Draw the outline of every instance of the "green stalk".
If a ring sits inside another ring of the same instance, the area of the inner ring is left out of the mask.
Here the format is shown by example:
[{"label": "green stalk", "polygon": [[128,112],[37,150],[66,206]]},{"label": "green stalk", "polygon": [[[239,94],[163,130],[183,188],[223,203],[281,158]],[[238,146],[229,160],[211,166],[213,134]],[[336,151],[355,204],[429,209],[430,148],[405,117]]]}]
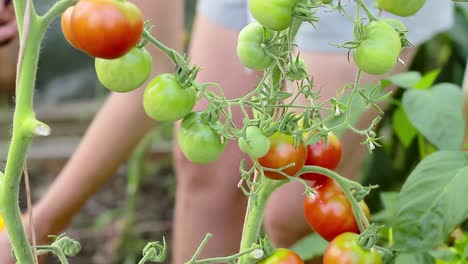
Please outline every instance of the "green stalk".
[{"label": "green stalk", "polygon": [[[28,150],[34,135],[48,135],[50,130],[46,125],[36,120],[33,108],[33,97],[40,49],[41,43],[52,16],[54,17],[60,13],[60,8],[42,18],[37,15],[34,8],[31,0],[29,0],[30,7],[24,0],[14,0],[14,5],[21,41],[19,62],[17,76],[16,103],[16,107],[13,120],[13,128],[11,144],[10,145],[4,175],[1,179],[0,190],[0,207],[6,226],[17,262],[21,264],[30,264],[34,263],[34,257],[22,224],[21,213],[19,207],[19,188],[24,164]],[[71,1],[62,1],[55,4],[63,6]],[[43,18],[48,23],[44,23]],[[29,6],[29,10],[25,9]]]},{"label": "green stalk", "polygon": [[[271,180],[261,175],[257,175],[254,179],[255,182],[260,181],[259,177],[263,177],[264,182],[256,194],[250,196],[248,202],[244,227],[240,248],[240,252],[250,249],[257,241],[261,226],[263,222],[264,213],[268,200],[273,192],[275,190],[287,181],[279,181]],[[296,18],[294,18],[289,31],[289,40],[294,40],[300,28],[302,21]],[[275,67],[272,74],[273,87],[280,87],[281,79],[281,72],[278,66],[273,66]],[[249,264],[252,260],[248,255],[244,255],[239,258],[239,264]],[[284,49],[289,49],[289,46],[285,45]],[[306,2],[305,0],[301,0],[301,2]]]},{"label": "green stalk", "polygon": [[[258,235],[263,221],[264,213],[267,202],[274,190],[275,190],[287,181],[271,180],[265,177],[264,182],[256,194],[250,196],[248,202],[247,209],[247,213],[244,225],[244,230],[241,242],[240,248],[240,252],[248,251],[257,241]],[[239,258],[239,264],[249,264],[251,260],[248,255],[244,255]]]},{"label": "green stalk", "polygon": [[16,96],[17,100],[17,104],[13,121],[13,134],[6,164],[5,175],[1,186],[0,197],[0,203],[3,215],[14,252],[18,263],[25,264],[34,263],[33,255],[24,230],[21,219],[18,199],[20,182],[25,159],[34,133],[34,129],[40,124],[36,119],[32,108],[33,100],[33,92],[41,40],[45,32],[39,28],[36,17],[31,15],[30,31],[24,49],[24,59],[20,67],[18,79],[18,87]]}]

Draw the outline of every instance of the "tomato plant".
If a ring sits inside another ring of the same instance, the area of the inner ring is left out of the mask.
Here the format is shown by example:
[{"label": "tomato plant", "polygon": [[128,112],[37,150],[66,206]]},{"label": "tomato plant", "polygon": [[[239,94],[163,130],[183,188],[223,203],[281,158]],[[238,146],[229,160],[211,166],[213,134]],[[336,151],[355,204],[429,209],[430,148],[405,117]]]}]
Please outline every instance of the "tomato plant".
[{"label": "tomato plant", "polygon": [[182,120],[178,133],[178,143],[182,151],[187,159],[195,163],[203,164],[212,162],[218,159],[224,150],[225,144],[221,137],[210,125],[207,120],[204,119],[201,112],[192,112]]},{"label": "tomato plant", "polygon": [[252,14],[258,22],[270,30],[279,31],[287,29],[291,24],[294,12],[294,9],[298,1],[299,0],[249,0],[249,8]]},{"label": "tomato plant", "polygon": [[267,53],[263,45],[265,41],[265,36],[268,35],[263,26],[258,23],[249,24],[241,30],[238,36],[237,51],[237,55],[241,63],[245,66],[252,69],[261,70],[266,68],[273,62],[273,58]]},{"label": "tomato plant", "polygon": [[273,254],[264,259],[257,263],[260,264],[302,264],[304,263],[300,256],[298,255],[293,251],[288,249],[282,248],[277,248],[273,253]]},{"label": "tomato plant", "polygon": [[175,121],[183,118],[191,112],[196,102],[196,92],[193,87],[182,87],[175,75],[166,73],[167,74],[162,74],[154,78],[148,85],[145,90],[143,97],[143,104],[145,112],[153,119],[159,121]]},{"label": "tomato plant", "polygon": [[323,259],[323,264],[382,264],[382,259],[378,251],[374,249],[366,250],[359,245],[359,235],[352,233],[342,233],[330,242],[324,254]]},{"label": "tomato plant", "polygon": [[[353,213],[351,205],[341,189],[333,180],[329,179],[330,180],[321,181],[319,184],[315,194],[310,197],[306,196],[304,203],[304,212],[308,223],[314,230],[326,240],[331,241],[340,234],[347,232],[360,233],[359,228]],[[370,213],[368,207],[363,200],[359,203],[367,218],[370,218]]]},{"label": "tomato plant", "polygon": [[270,148],[271,144],[270,139],[267,138],[258,127],[254,126],[249,126],[246,130],[246,134],[245,138],[243,137],[239,138],[238,143],[239,147],[241,151],[247,154],[254,159],[260,158],[266,155]]},{"label": "tomato plant", "polygon": [[[81,0],[68,12],[72,13],[64,17],[65,26],[62,30],[69,41],[73,46],[77,47],[88,54],[95,57],[109,59],[114,59],[122,56],[135,46],[138,42],[143,31],[143,21],[141,12],[138,7],[129,1],[111,0]],[[68,16],[70,16],[68,24]]]},{"label": "tomato plant", "polygon": [[355,62],[360,69],[367,73],[377,75],[386,73],[393,69],[396,63],[401,50],[401,42],[399,34],[388,24],[382,21],[373,21],[364,27],[365,35],[355,50],[353,56]]},{"label": "tomato plant", "polygon": [[[277,132],[272,136],[270,137],[271,145],[268,153],[264,156],[258,159],[258,161],[262,166],[266,168],[277,169],[284,167],[288,165],[293,164],[293,165],[289,167],[282,170],[282,172],[290,176],[294,176],[304,165],[306,161],[307,157],[307,150],[303,143],[300,143],[296,148],[293,144],[293,138],[294,137]],[[279,172],[271,171],[264,171],[265,176],[271,179],[279,180],[287,178]]]},{"label": "tomato plant", "polygon": [[[318,142],[307,146],[308,152],[307,159],[305,165],[310,165],[323,167],[332,170],[336,169],[341,159],[342,151],[341,144],[339,140],[334,133],[330,132],[329,131],[327,139],[328,141],[326,144],[324,139]],[[327,179],[327,177],[323,175],[316,173],[306,173],[301,175],[301,178],[308,180],[321,181]]]},{"label": "tomato plant", "polygon": [[[150,82],[143,94],[143,109],[155,120],[171,122],[182,119],[177,135],[177,141],[183,154],[189,161],[202,164],[216,161],[222,154],[228,140],[238,141],[239,148],[257,162],[247,163],[244,159],[239,167],[240,176],[237,187],[249,198],[239,252],[229,256],[198,260],[210,234],[204,239],[188,263],[303,263],[298,254],[280,248],[262,261],[260,252],[270,252],[266,242],[260,238],[265,209],[272,192],[291,181],[302,184],[308,196],[304,200],[304,211],[308,222],[317,233],[331,242],[324,256],[325,263],[381,263],[380,251],[388,259],[395,252],[421,252],[433,259],[440,257],[429,253],[446,253],[437,246],[446,243],[447,233],[466,219],[468,207],[457,195],[465,192],[468,156],[459,150],[463,142],[462,96],[459,87],[452,85],[429,87],[428,80],[411,74],[403,78],[415,86],[404,84],[407,90],[399,108],[405,107],[404,124],[412,123],[426,133],[427,123],[440,124],[431,133],[418,135],[418,144],[433,143],[435,147],[448,150],[438,152],[420,163],[403,186],[392,212],[383,212],[376,221],[386,222],[388,215],[395,216],[391,225],[383,231],[369,222],[369,210],[362,200],[374,187],[358,183],[330,171],[338,165],[341,147],[332,133],[327,144],[322,141],[307,147],[298,140],[305,133],[314,133],[315,129],[329,125],[331,131],[342,128],[348,128],[363,139],[369,150],[374,151],[382,138],[377,135],[379,118],[363,128],[355,128],[353,107],[358,101],[371,108],[386,97],[378,94],[387,82],[376,85],[361,85],[361,70],[371,74],[381,74],[392,70],[404,45],[407,29],[399,20],[380,20],[363,0],[349,2],[356,5],[354,14],[348,14],[339,1],[279,0],[251,0],[249,7],[259,22],[247,25],[239,34],[237,52],[240,62],[248,68],[264,70],[259,80],[246,95],[234,99],[217,82],[194,83],[201,67],[193,66],[191,61],[152,36],[150,24],[144,33],[140,9],[125,0],[58,0],[51,9],[39,15],[29,0],[14,0],[16,17],[22,38],[18,68],[17,98],[10,149],[4,172],[0,172],[0,210],[4,216],[16,261],[23,264],[34,264],[34,257],[25,230],[21,229],[19,212],[18,195],[28,150],[34,136],[46,136],[51,132],[47,125],[36,119],[33,103],[35,77],[42,39],[54,17],[65,11],[62,17],[63,34],[73,46],[95,57],[98,77],[109,89],[119,92],[131,91],[145,81],[151,70],[151,58],[145,50],[135,48],[139,39],[158,48],[175,64],[176,73],[159,75]],[[296,35],[303,22],[317,24],[323,9],[351,19],[356,38],[340,46],[354,51],[353,56],[359,69],[353,82],[339,88],[336,98],[322,97],[297,49]],[[55,253],[63,264],[68,263],[67,258],[77,254],[80,248],[76,241],[58,235],[51,246],[37,246],[40,253]],[[163,243],[151,242],[145,247],[140,263],[164,261],[166,246],[164,239]],[[306,174],[304,178],[317,180],[312,188],[303,178],[293,177],[301,170],[327,175]],[[192,112],[197,98],[205,100],[207,108],[200,112]],[[456,259],[464,258],[465,244],[456,248]],[[430,110],[431,118],[420,118],[416,113]],[[362,242],[369,251],[360,247],[357,236],[364,231]],[[449,127],[451,133],[440,133],[440,127]],[[304,163],[326,168],[308,167],[304,169]],[[306,129],[299,124],[300,118],[307,124]],[[305,97],[307,103],[300,102],[299,97]],[[419,154],[426,155],[425,146]],[[419,192],[422,185],[426,190]],[[144,156],[139,150],[138,157]]]},{"label": "tomato plant", "polygon": [[377,2],[380,8],[391,13],[404,17],[411,16],[418,12],[424,5],[426,1],[427,0],[378,0]]},{"label": "tomato plant", "polygon": [[120,58],[114,59],[107,59],[95,58],[95,67],[98,79],[108,89],[115,92],[129,92],[141,86],[148,78],[152,69],[152,58],[145,48],[134,48]]}]

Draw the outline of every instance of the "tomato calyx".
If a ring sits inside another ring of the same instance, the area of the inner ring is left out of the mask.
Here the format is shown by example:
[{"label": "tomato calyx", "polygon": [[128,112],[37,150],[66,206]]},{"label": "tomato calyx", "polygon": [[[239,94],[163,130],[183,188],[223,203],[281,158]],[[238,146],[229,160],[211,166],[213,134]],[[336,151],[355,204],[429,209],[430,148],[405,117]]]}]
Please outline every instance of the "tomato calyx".
[{"label": "tomato calyx", "polygon": [[301,20],[301,21],[310,23],[313,25],[321,19],[317,16],[314,14],[316,13],[315,8],[316,8],[322,5],[320,4],[316,5],[308,1],[306,2],[298,2],[294,9],[293,16]]},{"label": "tomato calyx", "polygon": [[196,65],[192,67],[189,66],[189,59],[187,59],[176,64],[178,65],[175,73],[176,79],[180,86],[185,89],[192,88],[196,88],[197,86],[195,80],[200,70],[200,67]]},{"label": "tomato calyx", "polygon": [[298,56],[294,60],[289,63],[287,68],[286,73],[287,78],[291,81],[299,81],[307,78],[308,76],[308,68],[304,61],[300,59],[298,54]]}]

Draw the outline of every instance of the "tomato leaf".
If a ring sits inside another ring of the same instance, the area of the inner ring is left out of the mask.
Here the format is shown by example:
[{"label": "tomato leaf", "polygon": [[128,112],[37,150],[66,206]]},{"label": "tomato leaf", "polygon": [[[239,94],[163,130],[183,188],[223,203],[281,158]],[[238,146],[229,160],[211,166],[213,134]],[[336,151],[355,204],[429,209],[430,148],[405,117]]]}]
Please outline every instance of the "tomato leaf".
[{"label": "tomato leaf", "polygon": [[328,245],[328,242],[322,238],[322,237],[315,233],[310,235],[309,235],[295,243],[291,248],[291,250],[295,251],[303,260],[309,260],[315,257],[318,257],[322,255]]},{"label": "tomato leaf", "polygon": [[430,88],[432,86],[439,75],[441,71],[441,69],[436,69],[424,75],[420,81],[416,84],[414,88],[421,90],[426,90]]},{"label": "tomato leaf", "polygon": [[393,119],[393,128],[397,136],[402,143],[405,148],[408,148],[413,140],[417,134],[418,130],[412,125],[407,115],[402,107],[400,107],[394,112]]},{"label": "tomato leaf", "polygon": [[429,254],[418,253],[414,253],[412,254],[401,254],[396,258],[395,263],[396,264],[434,264],[435,262],[434,258],[429,255]]},{"label": "tomato leaf", "polygon": [[381,200],[383,204],[384,209],[375,214],[371,216],[373,221],[381,221],[385,222],[391,218],[394,214],[396,212],[399,193],[395,192],[381,192],[380,195]]},{"label": "tomato leaf", "polygon": [[442,244],[452,230],[468,216],[468,203],[462,198],[468,189],[468,154],[460,151],[440,151],[430,155],[418,164],[403,186],[399,196],[397,211],[393,217],[394,242],[395,248],[407,252],[415,252],[431,249]]},{"label": "tomato leaf", "polygon": [[440,149],[445,150],[451,150],[460,149],[463,143],[464,135],[464,120],[462,115],[463,97],[460,88],[453,84],[443,83],[435,86],[429,90],[411,90],[404,93],[402,102],[405,110],[411,122],[430,142]]},{"label": "tomato leaf", "polygon": [[408,71],[410,72],[406,72],[394,75],[386,79],[400,88],[411,89],[415,88],[422,78],[421,74],[419,72],[413,71]]}]

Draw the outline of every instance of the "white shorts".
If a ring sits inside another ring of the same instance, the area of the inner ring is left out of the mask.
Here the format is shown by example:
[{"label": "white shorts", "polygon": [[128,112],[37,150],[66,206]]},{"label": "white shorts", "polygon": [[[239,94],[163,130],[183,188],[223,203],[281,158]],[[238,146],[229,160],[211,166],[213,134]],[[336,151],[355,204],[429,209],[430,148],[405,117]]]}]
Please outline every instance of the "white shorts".
[{"label": "white shorts", "polygon": [[[316,29],[307,23],[304,23],[296,38],[296,42],[301,49],[314,51],[335,52],[347,52],[347,49],[339,48],[329,44],[331,43],[340,44],[354,39],[353,34],[353,24],[346,18],[337,12],[328,12],[327,8],[322,8],[316,13],[320,18]],[[436,34],[450,29],[454,21],[454,5],[451,0],[427,0],[425,6],[415,15],[411,17],[401,18],[384,12],[381,17],[396,17],[401,19],[409,29],[408,38],[411,43],[416,46],[421,44],[429,39]],[[250,21],[247,0],[198,0],[197,12],[207,17],[217,23],[228,28],[239,30],[242,28]],[[341,2],[347,5],[344,9],[353,16],[355,4],[351,0],[349,5],[346,0]],[[375,0],[365,0],[369,7],[372,7]],[[377,15],[377,9],[371,8],[372,11]]]}]

